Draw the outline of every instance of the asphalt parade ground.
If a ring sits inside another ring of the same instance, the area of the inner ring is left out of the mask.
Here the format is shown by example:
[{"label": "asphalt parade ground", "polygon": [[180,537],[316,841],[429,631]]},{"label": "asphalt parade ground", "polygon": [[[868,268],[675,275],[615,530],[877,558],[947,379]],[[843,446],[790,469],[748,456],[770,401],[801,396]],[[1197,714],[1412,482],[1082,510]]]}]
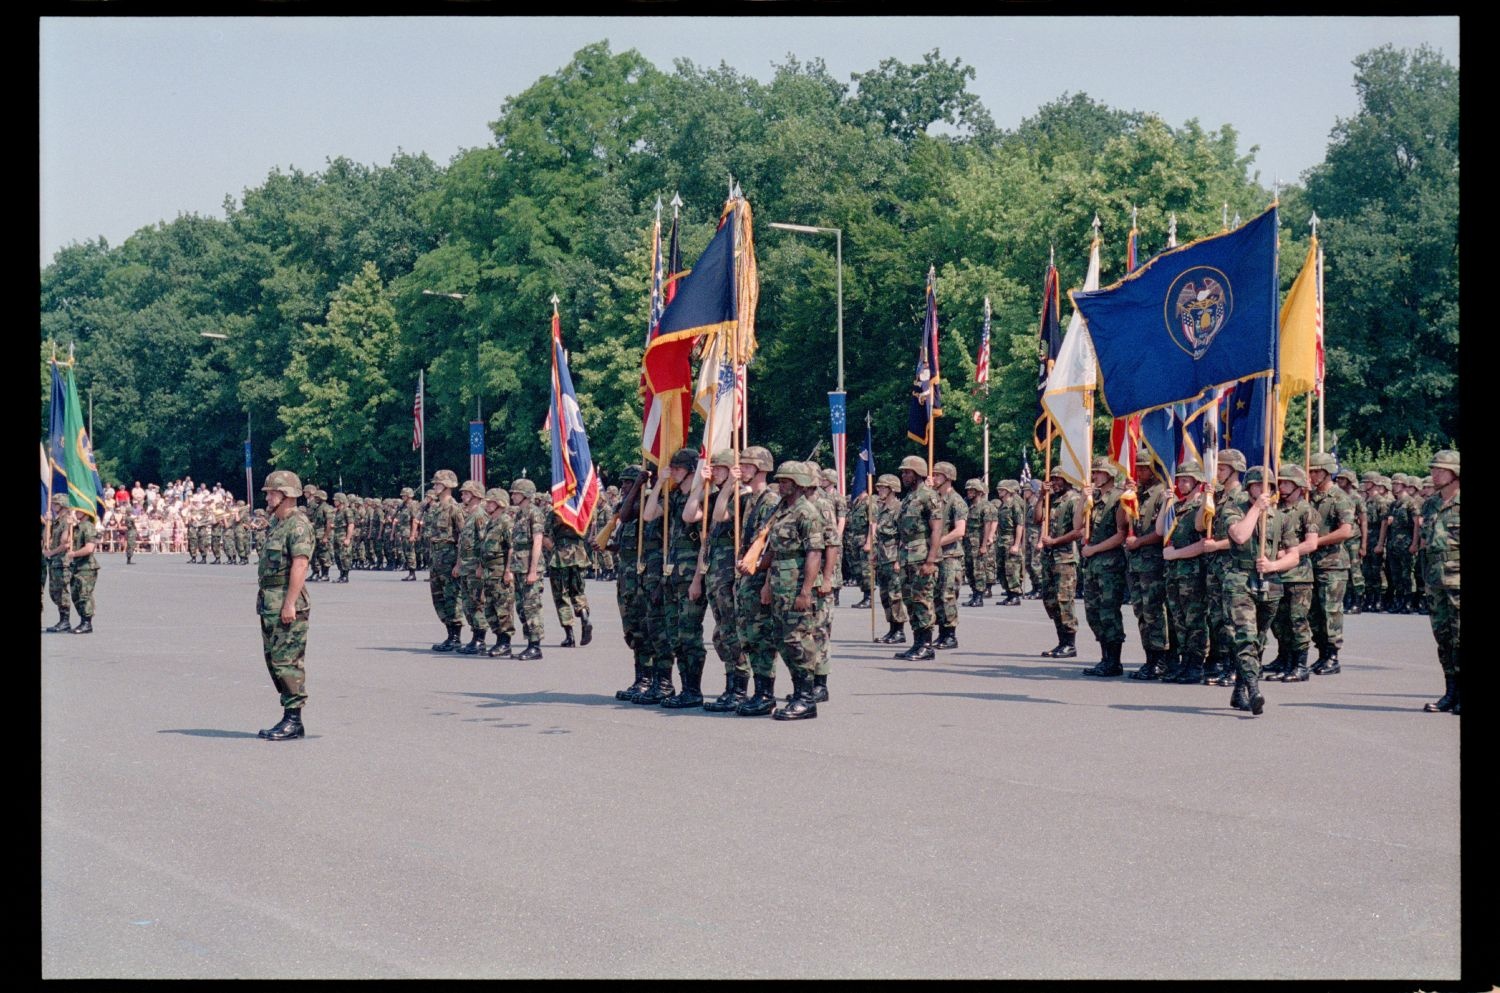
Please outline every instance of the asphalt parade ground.
[{"label": "asphalt parade ground", "polygon": [[[1039,658],[1056,640],[1039,602],[962,609],[957,649],[915,664],[870,641],[870,613],[843,606],[836,611],[830,697],[816,720],[790,722],[630,705],[613,698],[632,678],[611,583],[588,583],[596,630],[591,646],[564,650],[549,595],[543,661],[523,662],[430,652],[442,636],[424,583],[400,583],[401,572],[355,572],[348,584],[313,584],[304,740],[272,744],[255,735],[281,717],[254,616],[255,566],[190,566],[182,556],[102,557],[93,635],[41,634],[41,972],[44,977],[897,977],[1451,980],[1460,974],[1459,717],[1420,712],[1443,688],[1426,617],[1360,614],[1347,620],[1342,674],[1266,688],[1266,714],[1256,719],[1228,707],[1230,689],[1081,677],[1100,656],[1079,611],[1078,660]],[[722,691],[722,668],[710,646],[703,690],[710,699]],[[1127,670],[1144,660],[1128,609]],[[778,661],[778,694],[792,688]]]}]

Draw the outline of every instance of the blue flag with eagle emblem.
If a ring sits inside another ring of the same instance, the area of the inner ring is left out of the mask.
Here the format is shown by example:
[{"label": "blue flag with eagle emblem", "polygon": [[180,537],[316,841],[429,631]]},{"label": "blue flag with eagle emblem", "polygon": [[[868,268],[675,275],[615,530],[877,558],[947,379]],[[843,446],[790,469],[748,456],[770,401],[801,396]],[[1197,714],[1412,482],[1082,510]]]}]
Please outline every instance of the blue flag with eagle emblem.
[{"label": "blue flag with eagle emblem", "polygon": [[1166,251],[1112,286],[1091,292],[1073,291],[1070,296],[1088,324],[1097,355],[1105,401],[1117,418],[1200,397],[1209,388],[1273,373],[1277,333],[1277,209],[1273,207],[1240,228]]},{"label": "blue flag with eagle emblem", "polygon": [[599,482],[592,460],[587,437],[560,337],[560,317],[555,312],[552,318],[552,361],[550,423],[552,476],[551,503],[559,519],[582,537],[587,531],[598,500]]}]

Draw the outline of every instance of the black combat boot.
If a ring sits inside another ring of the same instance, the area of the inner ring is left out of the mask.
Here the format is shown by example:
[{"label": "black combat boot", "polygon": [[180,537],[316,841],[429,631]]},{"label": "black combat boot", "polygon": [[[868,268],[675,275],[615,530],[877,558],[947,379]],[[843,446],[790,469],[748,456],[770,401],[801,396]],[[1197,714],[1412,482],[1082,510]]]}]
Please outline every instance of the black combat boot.
[{"label": "black combat boot", "polygon": [[565,625],[565,637],[558,647],[575,647],[576,644],[573,637],[572,625]]},{"label": "black combat boot", "polygon": [[1018,593],[1012,592],[1008,592],[1005,597],[998,605],[1003,606],[1015,606],[1021,604],[1021,597]]},{"label": "black combat boot", "polygon": [[977,591],[972,591],[969,599],[964,602],[963,606],[968,607],[981,607],[984,605],[982,595]]},{"label": "black combat boot", "polygon": [[1231,655],[1221,656],[1219,661],[1215,679],[1216,684],[1223,687],[1228,687],[1232,686],[1237,677],[1237,660]]},{"label": "black combat boot", "polygon": [[633,694],[637,694],[645,688],[649,680],[649,671],[638,659],[634,664],[634,671],[635,677],[632,684],[616,692],[615,699],[622,701],[628,701]]},{"label": "black combat boot", "polygon": [[865,593],[861,600],[851,605],[853,609],[868,609],[871,605],[871,597],[869,593]]},{"label": "black combat boot", "polygon": [[581,627],[581,634],[580,643],[583,647],[589,645],[592,640],[593,630],[588,611],[580,611],[579,616]]},{"label": "black combat boot", "polygon": [[487,655],[491,658],[512,658],[510,640],[510,636],[497,633],[497,643],[488,651]]},{"label": "black combat boot", "polygon": [[903,624],[895,623],[891,623],[887,634],[875,640],[879,643],[888,644],[905,644],[906,640]]},{"label": "black combat boot", "polygon": [[534,641],[528,640],[527,648],[519,655],[515,657],[519,660],[525,661],[538,660],[543,658],[540,641]]},{"label": "black combat boot", "polygon": [[932,661],[935,657],[935,652],[932,643],[932,628],[928,627],[920,632],[918,642],[914,644],[907,657],[909,661]]},{"label": "black combat boot", "polygon": [[1057,644],[1051,649],[1043,651],[1039,653],[1042,657],[1049,658],[1059,657],[1059,653],[1064,650],[1065,634],[1059,621],[1053,620],[1054,627],[1057,638]]},{"label": "black combat boot", "polygon": [[702,665],[691,668],[684,668],[682,675],[682,691],[659,702],[662,707],[670,709],[685,709],[703,706],[703,699],[701,691]]},{"label": "black combat boot", "polygon": [[1288,670],[1280,679],[1281,682],[1301,682],[1310,680],[1310,673],[1307,661],[1307,650],[1297,650],[1291,658]]},{"label": "black combat boot", "polygon": [[1249,695],[1247,686],[1241,675],[1237,673],[1234,679],[1233,689],[1230,700],[1230,705],[1232,709],[1249,711]]},{"label": "black combat boot", "polygon": [[1075,642],[1076,636],[1076,632],[1062,632],[1062,642],[1054,654],[1053,658],[1074,658],[1077,654]]},{"label": "black combat boot", "polygon": [[1455,675],[1444,672],[1445,694],[1436,701],[1424,704],[1423,711],[1431,713],[1450,711],[1456,698],[1457,689],[1456,685],[1457,681]]},{"label": "black combat boot", "polygon": [[486,632],[480,631],[474,631],[471,638],[467,643],[457,650],[460,654],[473,655],[485,650],[485,638]]},{"label": "black combat boot", "polygon": [[754,674],[755,690],[754,695],[739,706],[735,712],[741,716],[761,716],[771,713],[775,705],[774,687],[775,681],[775,674],[766,675]]},{"label": "black combat boot", "polygon": [[812,691],[812,676],[794,672],[793,679],[795,689],[792,700],[783,707],[774,711],[772,715],[775,720],[795,720],[816,718],[817,710]]},{"label": "black combat boot", "polygon": [[952,626],[940,625],[939,629],[940,637],[933,647],[936,649],[956,649],[958,645],[956,638],[956,627]]},{"label": "black combat boot", "polygon": [[61,612],[59,621],[54,625],[43,629],[48,633],[64,633],[72,631],[69,614],[66,612]]},{"label": "black combat boot", "polygon": [[1341,671],[1338,649],[1335,648],[1328,651],[1326,657],[1321,660],[1321,668],[1315,667],[1311,670],[1314,674],[1323,675],[1339,674]]},{"label": "black combat boot", "polygon": [[400,580],[404,582],[409,581],[416,581],[416,577],[415,570],[411,569],[407,569],[407,575]]},{"label": "black combat boot", "polygon": [[431,646],[434,652],[452,652],[460,647],[462,626],[450,624],[447,627],[448,636],[446,640]]},{"label": "black combat boot", "polygon": [[900,660],[911,661],[915,659],[920,650],[926,643],[926,636],[928,629],[917,629],[914,625],[913,630],[913,642],[911,647],[900,653],[894,653],[893,658]]},{"label": "black combat boot", "polygon": [[258,736],[264,739],[276,741],[289,740],[304,737],[305,731],[300,715],[300,708],[296,709],[284,709],[283,719],[270,729],[264,729],[259,732]]},{"label": "black combat boot", "polygon": [[632,702],[642,705],[659,705],[663,699],[670,697],[674,692],[674,687],[672,681],[671,669],[652,669],[651,681],[644,691],[638,694]]},{"label": "black combat boot", "polygon": [[1124,674],[1124,670],[1120,660],[1123,644],[1122,642],[1114,642],[1101,645],[1103,658],[1100,663],[1089,669],[1083,670],[1085,675],[1104,677],[1117,677]]},{"label": "black combat boot", "polygon": [[1204,658],[1194,656],[1185,656],[1183,667],[1176,681],[1180,684],[1199,684],[1203,682]]},{"label": "black combat boot", "polygon": [[[1449,712],[1456,716],[1461,716],[1461,672],[1455,672],[1454,677],[1454,686],[1451,706]],[[1455,655],[1455,664],[1457,663],[1457,659]]]},{"label": "black combat boot", "polygon": [[1161,661],[1162,653],[1155,650],[1147,649],[1146,654],[1147,660],[1139,669],[1129,674],[1130,678],[1135,680],[1150,681],[1162,678],[1163,666]]},{"label": "black combat boot", "polygon": [[814,703],[820,703],[829,701],[829,695],[827,687],[828,676],[826,675],[816,675],[813,677],[812,698]]},{"label": "black combat boot", "polygon": [[91,617],[83,617],[80,624],[74,629],[72,633],[77,634],[87,634],[93,632],[92,620]]},{"label": "black combat boot", "polygon": [[717,699],[703,703],[703,710],[710,712],[726,712],[736,710],[745,698],[746,677],[742,674],[737,672],[730,672],[726,674],[724,691]]}]

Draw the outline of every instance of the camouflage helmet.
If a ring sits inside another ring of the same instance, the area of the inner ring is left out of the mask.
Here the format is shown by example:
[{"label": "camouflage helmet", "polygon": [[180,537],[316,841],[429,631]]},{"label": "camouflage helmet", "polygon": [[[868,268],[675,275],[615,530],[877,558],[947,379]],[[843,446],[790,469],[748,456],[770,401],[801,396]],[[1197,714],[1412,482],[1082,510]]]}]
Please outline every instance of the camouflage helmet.
[{"label": "camouflage helmet", "polygon": [[458,488],[458,480],[456,474],[451,470],[444,469],[436,471],[431,480],[431,485],[441,485],[451,490]]},{"label": "camouflage helmet", "polygon": [[1117,481],[1119,477],[1118,468],[1113,461],[1107,458],[1101,457],[1094,460],[1091,472],[1096,472],[1103,473],[1109,476],[1111,480]]},{"label": "camouflage helmet", "polygon": [[1337,470],[1337,461],[1331,453],[1313,453],[1309,458],[1307,467],[1309,471],[1314,470],[1321,470],[1331,475]]},{"label": "camouflage helmet", "polygon": [[883,486],[888,488],[894,492],[899,492],[902,488],[901,482],[898,476],[889,473],[878,476],[875,485],[878,487]]},{"label": "camouflage helmet", "polygon": [[788,479],[798,486],[810,487],[816,484],[809,475],[805,464],[797,461],[784,461],[778,468],[775,474],[776,479]]},{"label": "camouflage helmet", "polygon": [[1360,481],[1352,469],[1344,469],[1338,473],[1336,479],[1339,481],[1347,481],[1352,485],[1358,485]]},{"label": "camouflage helmet", "polygon": [[412,488],[408,487],[403,487],[400,491],[400,496],[402,499],[414,497],[414,492]]},{"label": "camouflage helmet", "polygon": [[965,492],[975,492],[984,493],[986,488],[982,479],[972,478],[965,482],[964,486]]},{"label": "camouflage helmet", "polygon": [[1003,479],[997,485],[997,490],[1001,491],[1020,492],[1020,485],[1018,481],[1013,479]]},{"label": "camouflage helmet", "polygon": [[1417,485],[1420,487],[1434,487],[1435,485],[1433,478],[1429,475],[1423,477]]},{"label": "camouflage helmet", "polygon": [[236,508],[243,508],[246,506],[246,502],[243,500],[237,500],[235,504]]},{"label": "camouflage helmet", "polygon": [[333,493],[333,502],[337,504],[345,502],[349,498],[342,492],[341,491]]},{"label": "camouflage helmet", "polygon": [[1384,488],[1388,490],[1392,488],[1392,482],[1390,478],[1386,476],[1377,474],[1371,482],[1376,488]]},{"label": "camouflage helmet", "polygon": [[277,491],[294,498],[301,496],[304,491],[301,481],[295,473],[287,470],[278,470],[270,473],[262,487],[262,492]]},{"label": "camouflage helmet", "polygon": [[620,471],[619,476],[622,483],[630,483],[637,479],[640,475],[642,470],[640,466],[632,464],[626,466]]},{"label": "camouflage helmet", "polygon": [[1050,472],[1049,478],[1054,478],[1061,479],[1065,482],[1070,482],[1060,466],[1054,466]]},{"label": "camouflage helmet", "polygon": [[903,458],[898,469],[902,471],[912,471],[921,476],[926,476],[928,473],[928,466],[926,461],[918,455],[910,455]]},{"label": "camouflage helmet", "polygon": [[1206,478],[1201,464],[1195,460],[1185,460],[1178,465],[1174,477],[1188,477],[1200,483],[1206,482]]},{"label": "camouflage helmet", "polygon": [[1363,483],[1373,483],[1380,478],[1380,472],[1373,470],[1369,470],[1360,475],[1360,481]]},{"label": "camouflage helmet", "polygon": [[1137,467],[1144,466],[1150,466],[1153,464],[1150,451],[1143,445],[1138,447],[1135,458],[1135,464]]},{"label": "camouflage helmet", "polygon": [[732,449],[724,448],[714,453],[710,463],[714,467],[731,467],[737,464],[736,456]]},{"label": "camouflage helmet", "polygon": [[1431,459],[1429,463],[1429,470],[1436,468],[1442,468],[1451,471],[1456,477],[1460,473],[1460,458],[1458,450],[1445,449],[1437,452]]},{"label": "camouflage helmet", "polygon": [[460,495],[472,494],[477,498],[482,499],[484,495],[484,487],[477,480],[471,479],[466,481],[460,486],[459,491]]},{"label": "camouflage helmet", "polygon": [[1237,472],[1244,473],[1246,469],[1246,458],[1238,449],[1229,448],[1219,451],[1218,456],[1220,466],[1229,465]]},{"label": "camouflage helmet", "polygon": [[509,502],[509,498],[507,492],[502,488],[496,487],[488,490],[483,494],[483,499],[488,502],[492,502],[500,506],[506,506]]},{"label": "camouflage helmet", "polygon": [[831,468],[823,468],[820,474],[822,482],[827,485],[837,487],[839,482],[838,474]]},{"label": "camouflage helmet", "polygon": [[1243,477],[1243,482],[1246,487],[1252,484],[1264,484],[1268,474],[1264,467],[1257,465],[1249,468],[1245,473]]},{"label": "camouflage helmet", "polygon": [[1302,488],[1306,488],[1308,484],[1306,472],[1300,464],[1293,462],[1286,462],[1280,468],[1278,475],[1278,481],[1290,481]]},{"label": "camouflage helmet", "polygon": [[534,482],[527,478],[518,478],[511,483],[508,492],[512,495],[519,493],[528,498],[535,496],[537,491]]},{"label": "camouflage helmet", "polygon": [[774,461],[769,451],[761,446],[748,446],[741,453],[740,460],[742,464],[750,464],[764,472],[770,473],[775,467]]},{"label": "camouflage helmet", "polygon": [[1397,471],[1391,474],[1389,478],[1393,485],[1410,485],[1410,477],[1405,473]]},{"label": "camouflage helmet", "polygon": [[957,471],[955,466],[951,462],[943,461],[939,461],[934,463],[932,470],[933,475],[941,474],[950,482],[956,481],[957,477]]},{"label": "camouflage helmet", "polygon": [[696,450],[688,447],[683,447],[673,454],[668,467],[692,470],[697,466],[698,454]]}]

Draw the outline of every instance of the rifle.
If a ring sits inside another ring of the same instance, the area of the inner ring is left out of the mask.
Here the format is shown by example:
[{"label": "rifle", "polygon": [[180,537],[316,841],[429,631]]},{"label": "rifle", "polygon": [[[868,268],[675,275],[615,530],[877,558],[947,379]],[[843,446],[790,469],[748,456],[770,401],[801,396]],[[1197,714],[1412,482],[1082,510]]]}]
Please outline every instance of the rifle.
[{"label": "rifle", "polygon": [[607,546],[611,537],[621,521],[621,515],[638,492],[646,475],[644,471],[637,475],[621,499],[619,507],[605,526],[595,538],[594,545],[597,550],[602,552],[607,550]]},{"label": "rifle", "polygon": [[[758,532],[740,561],[740,565],[748,574],[753,575],[758,571],[760,562],[764,552],[772,522],[768,520]],[[814,461],[824,442],[819,440],[810,453],[805,461]]]}]

